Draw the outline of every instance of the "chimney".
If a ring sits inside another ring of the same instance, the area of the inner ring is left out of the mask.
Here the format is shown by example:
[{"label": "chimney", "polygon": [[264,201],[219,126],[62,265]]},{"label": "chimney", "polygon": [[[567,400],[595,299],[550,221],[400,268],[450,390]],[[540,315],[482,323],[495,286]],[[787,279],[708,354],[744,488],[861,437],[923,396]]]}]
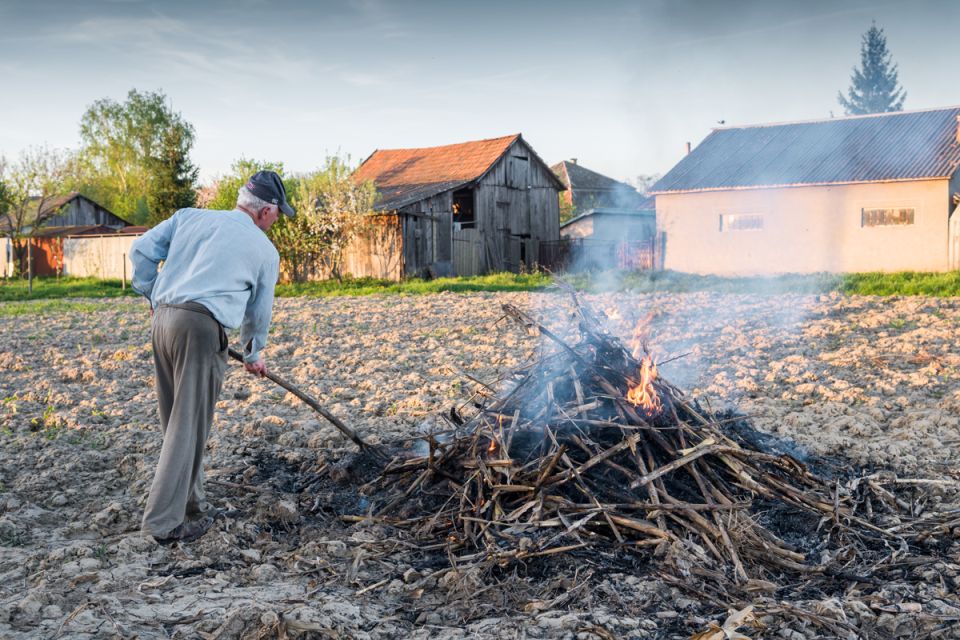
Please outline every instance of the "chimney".
[{"label": "chimney", "polygon": [[960,115],[955,116],[957,120],[956,141],[959,145],[960,143]]},{"label": "chimney", "polygon": [[[575,157],[571,158],[570,159],[570,163],[576,165],[577,163],[577,158]],[[960,120],[960,116],[958,116],[958,120]]]},{"label": "chimney", "polygon": [[[690,154],[692,149],[691,148],[691,142],[687,141],[685,145],[686,153],[686,154]],[[960,116],[957,117],[960,118]]]}]

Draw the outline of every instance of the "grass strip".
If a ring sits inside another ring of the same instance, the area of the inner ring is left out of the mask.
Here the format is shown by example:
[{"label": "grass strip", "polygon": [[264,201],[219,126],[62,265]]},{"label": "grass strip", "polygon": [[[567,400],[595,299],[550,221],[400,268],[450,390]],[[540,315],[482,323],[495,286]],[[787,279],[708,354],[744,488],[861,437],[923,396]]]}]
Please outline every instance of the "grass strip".
[{"label": "grass strip", "polygon": [[[576,288],[587,292],[624,291],[639,293],[678,293],[707,291],[738,294],[818,294],[836,292],[852,295],[960,297],[960,271],[940,273],[917,272],[833,274],[824,273],[747,277],[733,277],[689,274],[670,271],[646,272],[611,272],[566,274],[562,278]],[[365,278],[277,284],[277,297],[316,297],[386,295],[422,295],[446,292],[493,292],[542,290],[552,283],[553,276],[541,273],[526,274],[499,273],[480,276],[428,280],[414,279],[398,282]],[[27,292],[27,281],[19,279],[0,280],[0,303],[65,298],[106,298],[136,295],[129,286],[123,289],[120,280],[100,280],[92,278],[36,278],[32,294]],[[20,315],[30,309],[56,311],[56,305],[44,307],[9,307],[0,312],[3,316]]]},{"label": "grass strip", "polygon": [[32,293],[28,291],[28,283],[26,279],[14,278],[0,279],[0,302],[64,298],[96,298],[130,296],[135,296],[128,281],[124,290],[120,279],[77,278],[65,277],[59,278],[53,277],[43,277],[33,279],[33,289]]},{"label": "grass strip", "polygon": [[0,303],[0,317],[7,318],[11,317],[28,316],[58,315],[68,313],[90,313],[102,310],[106,308],[103,304],[92,302],[83,302],[74,300],[54,299],[36,300],[6,302]]}]

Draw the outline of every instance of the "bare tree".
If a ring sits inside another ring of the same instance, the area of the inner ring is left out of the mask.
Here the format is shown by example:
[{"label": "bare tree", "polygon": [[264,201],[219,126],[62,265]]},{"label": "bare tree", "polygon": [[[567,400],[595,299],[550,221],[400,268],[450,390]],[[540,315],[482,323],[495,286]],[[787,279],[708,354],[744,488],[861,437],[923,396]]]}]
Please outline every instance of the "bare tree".
[{"label": "bare tree", "polygon": [[636,178],[628,182],[640,193],[645,195],[662,176],[659,172],[652,174],[641,174],[636,176]]}]

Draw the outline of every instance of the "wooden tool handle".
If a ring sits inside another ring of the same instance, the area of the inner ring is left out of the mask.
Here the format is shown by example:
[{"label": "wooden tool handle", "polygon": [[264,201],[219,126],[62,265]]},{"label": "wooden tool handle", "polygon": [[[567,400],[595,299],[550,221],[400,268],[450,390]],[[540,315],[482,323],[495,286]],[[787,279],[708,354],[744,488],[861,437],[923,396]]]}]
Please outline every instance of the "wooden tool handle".
[{"label": "wooden tool handle", "polygon": [[[370,445],[360,438],[358,435],[311,397],[295,386],[269,371],[267,371],[265,377],[296,396],[301,400],[312,408],[337,428],[340,432],[362,448],[368,448]],[[228,350],[230,357],[240,362],[244,362],[242,355],[234,349],[230,348]]]}]

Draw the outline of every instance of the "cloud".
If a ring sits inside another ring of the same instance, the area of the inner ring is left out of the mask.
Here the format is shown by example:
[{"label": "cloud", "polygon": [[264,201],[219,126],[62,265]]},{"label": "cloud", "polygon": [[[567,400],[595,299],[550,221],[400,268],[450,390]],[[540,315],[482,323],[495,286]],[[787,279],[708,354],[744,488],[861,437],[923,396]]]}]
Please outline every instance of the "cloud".
[{"label": "cloud", "polygon": [[413,37],[414,33],[405,22],[394,15],[393,8],[382,0],[348,0],[348,4],[360,17],[379,37],[387,39],[403,39]]},{"label": "cloud", "polygon": [[388,79],[384,76],[378,74],[368,73],[357,71],[345,71],[340,74],[340,78],[347,84],[357,87],[386,87],[389,83]]}]

